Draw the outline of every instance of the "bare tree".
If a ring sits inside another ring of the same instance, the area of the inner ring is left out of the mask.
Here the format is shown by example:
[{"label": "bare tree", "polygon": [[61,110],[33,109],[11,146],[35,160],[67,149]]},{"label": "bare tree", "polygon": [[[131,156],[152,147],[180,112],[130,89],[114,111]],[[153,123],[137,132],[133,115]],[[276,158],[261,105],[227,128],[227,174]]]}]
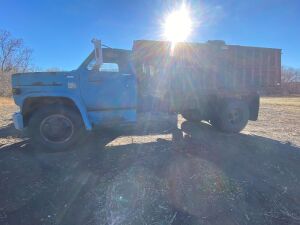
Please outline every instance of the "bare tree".
[{"label": "bare tree", "polygon": [[281,89],[282,87],[283,94],[299,94],[300,92],[300,69],[296,69],[291,67],[284,67],[286,66],[282,67],[281,80],[282,80],[281,85]]},{"label": "bare tree", "polygon": [[25,72],[31,69],[31,62],[32,50],[24,46],[23,40],[21,39],[13,38],[9,32],[4,30],[0,30],[0,95],[7,96],[11,95],[11,74],[17,72]]},{"label": "bare tree", "polygon": [[13,38],[9,31],[4,30],[0,30],[0,71],[3,75],[3,73],[18,72],[24,72],[28,70],[30,65],[32,53],[32,50],[24,46],[23,39]]},{"label": "bare tree", "polygon": [[300,80],[300,69],[297,69],[290,67],[283,66],[282,69],[281,73],[281,77],[282,83],[286,83],[299,82]]}]

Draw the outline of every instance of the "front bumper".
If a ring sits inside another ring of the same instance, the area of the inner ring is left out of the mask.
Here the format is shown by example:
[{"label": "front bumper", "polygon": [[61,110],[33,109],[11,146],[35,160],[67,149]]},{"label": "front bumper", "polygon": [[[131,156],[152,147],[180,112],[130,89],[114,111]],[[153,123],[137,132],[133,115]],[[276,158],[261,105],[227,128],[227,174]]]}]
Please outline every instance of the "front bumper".
[{"label": "front bumper", "polygon": [[23,130],[24,126],[23,121],[23,117],[21,113],[19,112],[13,114],[13,119],[14,125],[17,130]]}]

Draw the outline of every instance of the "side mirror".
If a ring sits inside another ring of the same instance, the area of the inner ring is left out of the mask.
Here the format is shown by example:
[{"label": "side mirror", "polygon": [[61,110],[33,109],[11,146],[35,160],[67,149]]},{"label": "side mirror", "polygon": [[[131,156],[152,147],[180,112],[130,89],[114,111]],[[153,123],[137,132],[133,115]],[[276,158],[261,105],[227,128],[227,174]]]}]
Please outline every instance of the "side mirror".
[{"label": "side mirror", "polygon": [[92,42],[94,45],[95,62],[95,64],[93,68],[95,70],[99,70],[99,69],[103,62],[102,49],[101,44],[101,40],[98,40],[94,38],[93,40],[92,38]]}]

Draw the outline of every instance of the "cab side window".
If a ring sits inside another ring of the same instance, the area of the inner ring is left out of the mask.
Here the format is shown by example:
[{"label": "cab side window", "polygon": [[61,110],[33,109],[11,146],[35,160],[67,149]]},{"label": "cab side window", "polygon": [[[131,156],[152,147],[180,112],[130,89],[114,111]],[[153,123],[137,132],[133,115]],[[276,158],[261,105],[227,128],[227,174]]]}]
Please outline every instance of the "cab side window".
[{"label": "cab side window", "polygon": [[103,63],[100,68],[99,71],[102,72],[119,72],[119,68],[118,64],[114,63]]},{"label": "cab side window", "polygon": [[[102,63],[102,64],[99,69],[99,72],[117,72],[115,73],[119,72],[119,65],[116,63],[112,63],[108,62],[106,63]],[[89,70],[93,70],[95,66],[95,59],[91,60],[87,66],[88,71]]]}]

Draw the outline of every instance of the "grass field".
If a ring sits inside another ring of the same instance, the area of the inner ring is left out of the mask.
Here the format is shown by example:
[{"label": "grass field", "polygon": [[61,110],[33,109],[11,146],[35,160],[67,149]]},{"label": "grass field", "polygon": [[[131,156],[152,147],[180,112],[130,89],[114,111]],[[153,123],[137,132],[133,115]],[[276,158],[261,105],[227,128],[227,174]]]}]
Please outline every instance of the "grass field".
[{"label": "grass field", "polygon": [[300,146],[300,97],[266,97],[261,99],[261,103],[259,117],[258,121],[252,122],[249,123],[244,132],[248,132],[253,134],[271,138],[280,141],[284,142],[288,142],[292,144]]},{"label": "grass field", "polygon": [[261,104],[264,105],[270,105],[287,106],[300,107],[300,97],[265,97],[261,98]]},{"label": "grass field", "polygon": [[258,121],[251,121],[241,134],[226,134],[218,132],[205,123],[192,124],[179,117],[179,126],[185,135],[183,139],[172,139],[172,133],[165,129],[155,133],[139,132],[133,133],[101,132],[91,135],[85,144],[64,152],[49,153],[29,144],[27,138],[13,128],[11,119],[12,113],[18,109],[10,99],[0,97],[0,224],[138,224],[167,224],[171,225],[222,224],[300,224],[300,97],[269,97],[262,98]]},{"label": "grass field", "polygon": [[14,105],[14,103],[12,99],[7,97],[0,97],[0,106],[2,106],[2,107]]}]

